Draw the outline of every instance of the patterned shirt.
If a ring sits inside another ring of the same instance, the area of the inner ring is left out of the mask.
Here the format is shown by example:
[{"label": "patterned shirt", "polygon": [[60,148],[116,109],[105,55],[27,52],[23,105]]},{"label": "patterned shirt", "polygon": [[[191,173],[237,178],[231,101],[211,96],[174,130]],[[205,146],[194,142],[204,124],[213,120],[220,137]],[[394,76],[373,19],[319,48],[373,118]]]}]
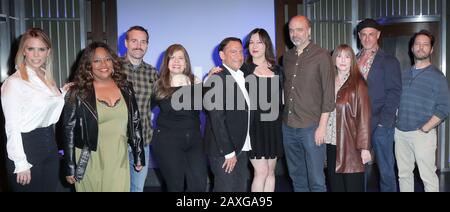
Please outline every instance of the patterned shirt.
[{"label": "patterned shirt", "polygon": [[[325,139],[325,143],[327,144],[336,145],[336,141],[337,137],[336,132],[337,128],[336,117],[336,107],[333,112],[331,112],[329,116],[327,130]],[[338,92],[346,82],[348,80],[349,74],[347,73],[341,81],[338,76],[336,76],[335,85],[335,97],[337,103],[337,94]]]},{"label": "patterned shirt", "polygon": [[152,135],[151,116],[151,107],[150,103],[151,101],[152,89],[154,84],[158,78],[156,68],[144,62],[144,61],[139,65],[135,67],[126,57],[122,59],[122,66],[127,76],[128,81],[132,82],[135,93],[136,99],[140,114],[142,122],[142,132],[145,144],[150,144]]},{"label": "patterned shirt", "polygon": [[[360,71],[363,77],[367,80],[369,72],[371,68],[376,55],[378,51],[378,47],[377,49],[370,52],[367,61],[363,64],[360,65]],[[360,52],[356,55],[358,62],[359,63],[360,63],[363,57],[364,50]]]}]

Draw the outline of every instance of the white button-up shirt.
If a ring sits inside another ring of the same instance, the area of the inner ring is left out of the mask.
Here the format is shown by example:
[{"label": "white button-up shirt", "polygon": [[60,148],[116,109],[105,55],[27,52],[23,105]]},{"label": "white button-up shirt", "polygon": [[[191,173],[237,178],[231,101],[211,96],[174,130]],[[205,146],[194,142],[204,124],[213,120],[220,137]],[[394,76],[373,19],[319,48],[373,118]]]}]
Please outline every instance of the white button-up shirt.
[{"label": "white button-up shirt", "polygon": [[1,88],[1,101],[5,119],[5,127],[7,138],[7,148],[8,158],[14,162],[15,166],[14,174],[31,168],[33,166],[27,160],[23,146],[21,133],[29,132],[37,128],[47,127],[54,124],[58,121],[64,105],[64,96],[58,92],[56,87],[52,90],[37,76],[36,72],[27,67],[26,71],[29,77],[29,81],[22,80],[19,70],[5,80]]},{"label": "white button-up shirt", "polygon": [[[245,86],[245,82],[244,73],[240,70],[235,71],[224,64],[222,65],[229,70],[230,70],[231,75],[235,80],[244,96],[248,108],[248,120],[247,133],[244,145],[242,149],[242,151],[249,151],[252,149],[251,147],[249,131],[250,123],[250,101],[248,93]],[[226,159],[228,159],[234,156],[235,156],[235,152],[234,152],[225,156]]]}]

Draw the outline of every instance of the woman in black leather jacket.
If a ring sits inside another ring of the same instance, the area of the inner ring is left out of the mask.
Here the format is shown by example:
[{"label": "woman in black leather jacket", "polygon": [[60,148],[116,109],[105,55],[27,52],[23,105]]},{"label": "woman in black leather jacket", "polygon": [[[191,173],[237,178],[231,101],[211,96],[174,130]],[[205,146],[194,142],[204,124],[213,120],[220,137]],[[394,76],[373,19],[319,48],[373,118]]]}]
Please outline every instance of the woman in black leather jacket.
[{"label": "woman in black leather jacket", "polygon": [[75,184],[76,191],[130,191],[130,181],[128,153],[128,143],[132,148],[135,161],[134,168],[139,172],[145,165],[140,119],[132,86],[126,80],[126,76],[122,70],[117,56],[107,45],[101,42],[93,42],[84,51],[75,75],[74,84],[67,95],[63,113],[63,119],[66,179],[70,184]]}]

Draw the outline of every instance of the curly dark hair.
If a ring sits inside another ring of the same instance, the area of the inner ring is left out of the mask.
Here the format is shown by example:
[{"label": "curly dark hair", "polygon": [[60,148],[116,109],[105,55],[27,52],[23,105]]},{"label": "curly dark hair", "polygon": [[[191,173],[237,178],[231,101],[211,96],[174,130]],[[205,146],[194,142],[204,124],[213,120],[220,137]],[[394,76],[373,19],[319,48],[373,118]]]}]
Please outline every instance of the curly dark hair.
[{"label": "curly dark hair", "polygon": [[127,85],[127,76],[122,67],[120,60],[115,52],[106,44],[102,42],[93,42],[87,46],[84,50],[77,68],[74,78],[74,84],[72,88],[74,94],[78,94],[84,100],[87,96],[88,91],[93,89],[93,83],[94,79],[92,73],[92,62],[95,52],[96,48],[102,48],[106,50],[112,59],[113,63],[114,71],[112,75],[112,79],[114,80],[118,87],[123,87]]}]

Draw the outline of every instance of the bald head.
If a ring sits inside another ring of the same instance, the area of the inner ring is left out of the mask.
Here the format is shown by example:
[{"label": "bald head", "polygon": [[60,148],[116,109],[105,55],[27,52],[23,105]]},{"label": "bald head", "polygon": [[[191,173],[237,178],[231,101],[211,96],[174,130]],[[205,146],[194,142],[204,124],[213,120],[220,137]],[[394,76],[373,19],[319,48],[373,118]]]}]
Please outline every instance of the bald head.
[{"label": "bald head", "polygon": [[290,20],[289,25],[289,32],[290,38],[293,44],[298,48],[302,49],[306,47],[310,42],[311,28],[311,24],[309,20],[304,16],[295,16]]},{"label": "bald head", "polygon": [[300,22],[304,24],[310,28],[311,28],[311,23],[309,19],[305,16],[301,16],[300,15],[292,17],[289,23],[290,25],[293,22]]}]

